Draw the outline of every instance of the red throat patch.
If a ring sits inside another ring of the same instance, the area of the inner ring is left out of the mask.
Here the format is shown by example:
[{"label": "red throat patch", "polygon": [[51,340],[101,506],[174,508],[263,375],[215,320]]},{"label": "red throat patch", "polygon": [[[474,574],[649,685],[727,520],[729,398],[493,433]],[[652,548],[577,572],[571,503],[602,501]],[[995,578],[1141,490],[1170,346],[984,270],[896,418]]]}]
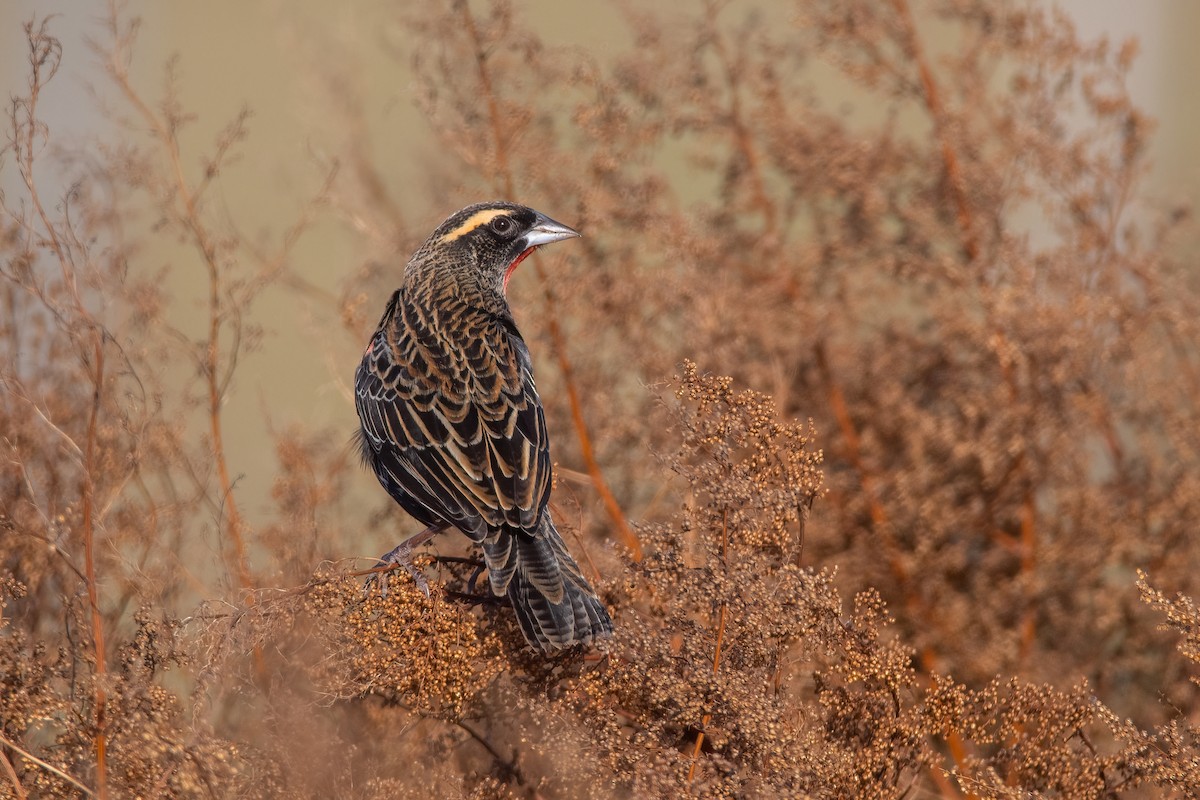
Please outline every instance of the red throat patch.
[{"label": "red throat patch", "polygon": [[518,265],[534,251],[537,247],[531,247],[521,252],[508,267],[505,273],[503,281],[503,288],[506,294],[508,284],[511,276]]}]

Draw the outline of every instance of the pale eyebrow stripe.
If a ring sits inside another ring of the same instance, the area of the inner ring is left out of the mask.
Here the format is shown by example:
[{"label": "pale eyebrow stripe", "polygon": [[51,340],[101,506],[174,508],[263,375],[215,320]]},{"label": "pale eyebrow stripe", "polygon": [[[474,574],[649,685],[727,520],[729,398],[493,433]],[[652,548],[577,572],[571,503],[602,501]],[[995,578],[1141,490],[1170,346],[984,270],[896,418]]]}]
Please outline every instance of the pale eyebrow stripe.
[{"label": "pale eyebrow stripe", "polygon": [[458,226],[441,237],[441,241],[450,242],[489,222],[493,219],[508,213],[506,209],[484,209],[473,214]]}]

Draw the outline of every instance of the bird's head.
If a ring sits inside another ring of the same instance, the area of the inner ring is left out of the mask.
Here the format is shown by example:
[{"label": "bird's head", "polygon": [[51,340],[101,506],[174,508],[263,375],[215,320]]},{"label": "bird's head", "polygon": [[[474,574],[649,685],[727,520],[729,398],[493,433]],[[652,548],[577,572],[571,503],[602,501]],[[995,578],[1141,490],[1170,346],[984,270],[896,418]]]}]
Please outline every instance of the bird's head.
[{"label": "bird's head", "polygon": [[475,270],[482,286],[504,295],[510,277],[517,265],[537,247],[566,239],[581,236],[578,232],[530,208],[512,203],[495,201],[471,205],[453,214],[438,227],[414,256],[413,263],[432,262],[433,266],[451,264],[461,269]]}]

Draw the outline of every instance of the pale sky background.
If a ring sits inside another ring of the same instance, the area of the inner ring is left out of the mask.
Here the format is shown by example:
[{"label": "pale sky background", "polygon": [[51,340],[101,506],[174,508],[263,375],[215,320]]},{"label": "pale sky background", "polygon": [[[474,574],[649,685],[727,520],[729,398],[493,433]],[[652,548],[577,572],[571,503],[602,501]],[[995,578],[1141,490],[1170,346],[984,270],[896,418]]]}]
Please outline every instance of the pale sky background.
[{"label": "pale sky background", "polygon": [[[162,88],[162,66],[172,53],[178,53],[185,105],[201,118],[184,143],[194,153],[209,148],[217,130],[245,104],[255,112],[243,159],[226,177],[222,202],[247,234],[288,224],[320,178],[313,156],[336,155],[337,133],[329,119],[320,78],[331,65],[360,76],[376,154],[391,155],[389,180],[396,194],[419,190],[429,154],[428,131],[415,108],[406,61],[386,55],[383,44],[401,41],[404,33],[390,18],[391,4],[266,0],[210,0],[202,3],[162,2],[130,2],[128,12],[146,17],[136,52],[135,77],[151,97]],[[349,437],[357,422],[346,389],[362,348],[339,330],[320,342],[290,293],[272,291],[257,306],[269,338],[264,349],[244,362],[225,415],[230,459],[245,513],[252,520],[263,516],[277,465],[264,427],[262,409],[270,405],[275,425],[300,421],[312,427],[341,426]],[[1137,104],[1158,120],[1148,192],[1166,204],[1200,201],[1200,3],[1191,0],[1073,0],[1060,4],[1074,17],[1084,37],[1106,35],[1117,42],[1133,35],[1142,48],[1129,84]],[[90,79],[102,81],[84,37],[101,37],[105,4],[86,0],[0,0],[0,79],[8,96],[19,91],[24,82],[25,52],[21,23],[36,15],[57,14],[52,30],[64,43],[63,69],[44,99],[43,115],[60,140],[85,139],[107,125],[84,88]],[[548,44],[596,47],[628,36],[618,14],[603,4],[541,1],[517,4]],[[347,226],[325,222],[305,238],[298,265],[314,283],[332,288],[360,263],[364,249]],[[182,326],[202,320],[204,294],[183,276],[171,278]],[[374,479],[364,472],[363,485],[374,492]]]}]

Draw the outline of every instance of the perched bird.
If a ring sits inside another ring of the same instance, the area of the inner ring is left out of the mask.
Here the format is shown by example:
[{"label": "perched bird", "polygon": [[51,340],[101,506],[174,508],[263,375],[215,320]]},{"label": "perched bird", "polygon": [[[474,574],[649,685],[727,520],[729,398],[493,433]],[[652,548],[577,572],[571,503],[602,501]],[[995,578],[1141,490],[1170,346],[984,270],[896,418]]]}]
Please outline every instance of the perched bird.
[{"label": "perched bird", "polygon": [[508,597],[527,641],[544,653],[611,634],[612,621],[566,548],[548,509],[552,472],[546,421],[534,380],[530,354],[514,321],[506,297],[507,282],[517,265],[539,246],[578,236],[578,232],[529,208],[503,201],[471,205],[447,218],[409,259],[401,287],[393,294],[356,372],[355,385],[362,455],[392,499],[427,528],[385,555],[382,562],[406,564],[412,547],[444,529],[455,527],[481,546],[493,594]]}]

